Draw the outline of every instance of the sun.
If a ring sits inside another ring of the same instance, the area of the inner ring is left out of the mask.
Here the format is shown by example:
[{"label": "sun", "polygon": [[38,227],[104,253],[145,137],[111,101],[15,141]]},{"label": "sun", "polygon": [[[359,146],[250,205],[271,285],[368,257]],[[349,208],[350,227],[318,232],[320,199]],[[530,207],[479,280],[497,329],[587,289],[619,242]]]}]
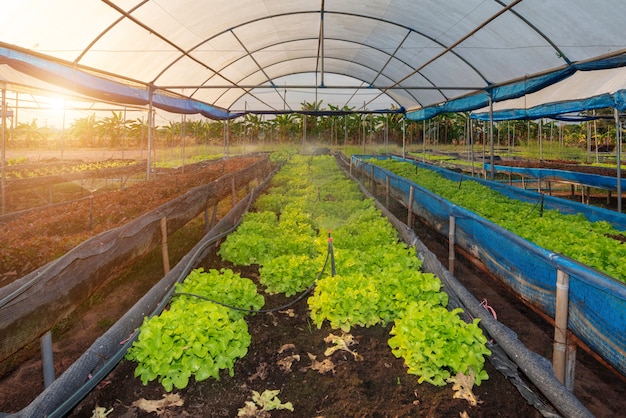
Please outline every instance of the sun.
[{"label": "sun", "polygon": [[46,102],[48,106],[51,110],[56,110],[60,111],[64,110],[65,106],[65,99],[60,97],[48,97],[46,101]]}]

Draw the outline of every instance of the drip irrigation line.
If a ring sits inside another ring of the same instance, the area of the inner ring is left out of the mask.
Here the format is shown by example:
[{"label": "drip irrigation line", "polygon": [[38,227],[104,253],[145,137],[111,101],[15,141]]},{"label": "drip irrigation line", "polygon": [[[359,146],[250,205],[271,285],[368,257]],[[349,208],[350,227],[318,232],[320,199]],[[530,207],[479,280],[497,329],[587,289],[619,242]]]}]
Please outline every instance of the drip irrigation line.
[{"label": "drip irrigation line", "polygon": [[543,217],[544,207],[544,195],[545,194],[541,193],[539,198],[535,203],[531,209],[522,219],[525,219],[529,217],[534,211],[539,204],[540,206],[540,217]]},{"label": "drip irrigation line", "polygon": [[[122,342],[118,350],[97,370],[92,374],[89,379],[68,398],[46,417],[52,418],[65,416],[82,399],[90,392],[94,389],[97,384],[123,359],[127,352],[139,335],[139,327],[126,340]],[[215,243],[229,234],[237,228],[241,222],[241,217],[233,226],[201,244],[196,250],[185,265],[175,283],[181,282],[188,274],[207,247]],[[152,317],[162,311],[169,302],[173,294],[174,286],[172,286],[170,290],[165,294],[159,303],[153,310],[149,316]],[[254,187],[250,193],[250,198],[244,212],[247,212],[252,204],[255,189]]]},{"label": "drip irrigation line", "polygon": [[288,303],[278,307],[273,308],[254,310],[256,309],[248,309],[224,303],[208,297],[192,293],[182,292],[175,292],[172,296],[184,296],[193,297],[220,305],[231,309],[248,313],[258,314],[261,313],[271,313],[287,309],[299,302],[313,290],[318,280],[319,280],[326,269],[329,259],[331,260],[331,271],[333,276],[335,275],[334,254],[332,243],[332,239],[329,237],[328,251],[323,265],[321,270],[311,285],[296,298]]}]

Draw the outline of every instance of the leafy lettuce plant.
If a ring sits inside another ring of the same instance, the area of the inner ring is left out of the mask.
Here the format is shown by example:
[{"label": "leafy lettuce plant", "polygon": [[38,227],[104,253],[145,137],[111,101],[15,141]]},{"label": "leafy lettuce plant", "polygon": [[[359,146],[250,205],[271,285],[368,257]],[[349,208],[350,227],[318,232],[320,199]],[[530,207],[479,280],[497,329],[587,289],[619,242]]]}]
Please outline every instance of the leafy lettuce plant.
[{"label": "leafy lettuce plant", "polygon": [[477,182],[469,180],[463,182],[461,188],[458,183],[447,179],[435,172],[425,169],[416,170],[416,166],[412,163],[389,160],[372,160],[371,162],[410,180],[434,193],[491,221],[527,240],[543,248],[560,253],[605,273],[622,282],[626,282],[626,246],[621,240],[612,237],[623,237],[622,232],[614,228],[606,221],[591,222],[585,218],[583,214],[563,214],[555,210],[545,210],[541,214],[535,204],[512,199]]},{"label": "leafy lettuce plant", "polygon": [[[134,375],[140,378],[144,385],[153,380],[157,379],[169,393],[174,387],[181,389],[187,386],[192,375],[197,382],[211,378],[219,379],[219,370],[228,369],[231,376],[234,372],[234,364],[237,359],[246,355],[251,339],[244,317],[245,312],[237,311],[218,304],[182,294],[173,300],[169,309],[156,316],[144,319],[138,338],[127,353],[126,358],[137,363]],[[256,294],[256,287],[250,279],[243,278],[229,270],[203,272],[196,269],[177,290],[192,293],[246,309],[260,309],[264,303],[263,297]]]},{"label": "leafy lettuce plant", "polygon": [[269,294],[277,294],[282,293],[289,297],[303,291],[309,287],[319,275],[324,262],[323,256],[319,256],[315,259],[305,255],[280,255],[268,261],[259,269],[260,277],[260,283],[266,287],[265,291]]},{"label": "leafy lettuce plant", "polygon": [[[210,299],[215,300],[227,305],[236,307],[247,310],[259,310],[265,303],[263,296],[257,293],[257,287],[252,280],[245,278],[241,278],[240,273],[236,273],[229,269],[212,269],[205,271],[201,267],[192,271],[182,283],[176,284],[176,292],[198,295]],[[238,319],[243,318],[248,312],[241,310],[229,309],[228,311],[231,318]],[[204,303],[204,299],[192,298],[188,301],[190,304],[197,303]],[[175,298],[190,298],[186,294]]]},{"label": "leafy lettuce plant", "polygon": [[475,384],[478,386],[489,377],[484,369],[484,357],[492,354],[486,347],[486,339],[478,325],[479,319],[475,319],[472,323],[466,323],[457,314],[463,311],[460,308],[450,311],[440,306],[435,306],[423,301],[410,303],[400,317],[395,320],[388,343],[396,357],[403,357],[408,368],[408,373],[419,376],[418,383],[425,381],[437,386],[443,386],[450,377],[460,373],[468,376],[473,371],[475,378]]}]

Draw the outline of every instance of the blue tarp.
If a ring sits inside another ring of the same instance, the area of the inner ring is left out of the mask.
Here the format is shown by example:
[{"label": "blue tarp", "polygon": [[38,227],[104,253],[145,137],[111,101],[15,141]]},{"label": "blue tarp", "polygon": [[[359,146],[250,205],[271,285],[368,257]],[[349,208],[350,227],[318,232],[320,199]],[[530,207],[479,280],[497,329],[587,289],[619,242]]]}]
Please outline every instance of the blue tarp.
[{"label": "blue tarp", "polygon": [[[150,101],[150,91],[149,86],[135,85],[98,76],[85,71],[22,52],[0,47],[0,65],[5,64],[21,72],[49,83],[72,90],[91,98],[108,102],[132,105],[148,105]],[[199,114],[212,119],[229,119],[240,116],[195,100],[162,92],[157,90],[152,93],[152,103],[154,107],[170,112],[184,114]]]},{"label": "blue tarp", "polygon": [[491,272],[525,300],[548,315],[554,318],[557,269],[569,274],[569,303],[568,328],[589,347],[622,374],[626,376],[626,285],[604,274],[561,255],[539,247],[487,220],[438,196],[414,183],[377,166],[365,162],[359,158],[385,158],[372,156],[363,157],[352,156],[352,164],[358,169],[364,168],[363,172],[374,177],[381,184],[386,184],[387,178],[394,194],[398,195],[409,208],[410,187],[414,187],[413,212],[424,220],[442,235],[449,236],[449,217],[454,215],[456,224],[456,244],[486,265]]},{"label": "blue tarp", "polygon": [[[494,103],[520,97],[535,92],[569,77],[578,71],[589,71],[621,67],[626,66],[626,53],[618,56],[581,63],[576,63],[543,75],[531,77],[501,86],[486,87],[483,92],[452,100],[436,105],[423,108],[406,114],[407,120],[419,121],[429,119],[443,113],[470,111],[488,106],[490,94]],[[600,107],[616,107],[620,110],[626,110],[625,99],[626,92],[622,91],[615,95],[610,95],[610,101],[606,96],[599,99],[594,98],[575,104],[569,102],[553,103],[542,109],[534,109],[534,118],[548,117],[559,114],[571,112],[570,108],[578,110],[596,109]],[[514,113],[509,115],[502,113],[497,120],[519,119],[518,115]],[[489,120],[488,112],[480,116],[480,120]],[[526,118],[531,118],[529,113]]]},{"label": "blue tarp", "polygon": [[[587,173],[583,173],[564,170],[539,168],[515,167],[494,165],[494,171],[501,173],[507,173],[521,175],[543,180],[569,182],[580,184],[592,187],[615,191],[617,190],[617,178]],[[621,186],[621,190],[626,190],[626,179],[622,178],[620,182]],[[487,171],[491,171],[491,164],[485,164],[483,168]]]}]

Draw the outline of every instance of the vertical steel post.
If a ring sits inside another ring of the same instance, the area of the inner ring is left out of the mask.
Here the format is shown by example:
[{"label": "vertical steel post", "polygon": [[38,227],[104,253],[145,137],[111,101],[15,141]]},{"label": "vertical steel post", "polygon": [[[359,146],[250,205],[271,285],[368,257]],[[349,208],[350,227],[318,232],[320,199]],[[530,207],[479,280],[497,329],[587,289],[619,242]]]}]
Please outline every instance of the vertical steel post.
[{"label": "vertical steel post", "polygon": [[617,200],[617,210],[620,214],[622,211],[622,200],[621,177],[621,151],[622,145],[620,123],[620,119],[619,112],[616,107],[614,110],[615,115],[616,131],[616,160]]}]

